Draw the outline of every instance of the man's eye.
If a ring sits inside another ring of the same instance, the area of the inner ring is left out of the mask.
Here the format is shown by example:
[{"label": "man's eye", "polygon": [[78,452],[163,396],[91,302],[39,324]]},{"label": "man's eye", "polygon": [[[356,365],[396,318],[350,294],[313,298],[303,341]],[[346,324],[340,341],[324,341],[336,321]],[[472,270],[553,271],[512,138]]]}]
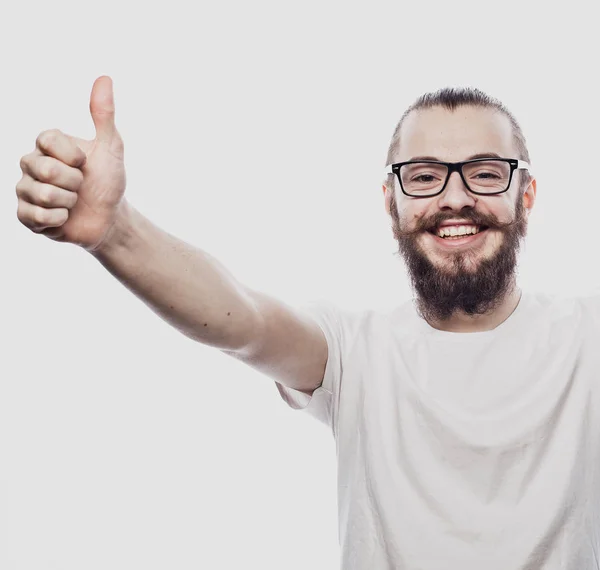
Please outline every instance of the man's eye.
[{"label": "man's eye", "polygon": [[476,177],[481,177],[485,179],[493,178],[494,179],[498,179],[502,177],[498,175],[498,174],[490,172],[481,172],[476,175]]},{"label": "man's eye", "polygon": [[424,175],[420,175],[413,178],[413,181],[422,182],[429,182],[433,181],[433,177],[434,176],[430,175],[422,174]]}]

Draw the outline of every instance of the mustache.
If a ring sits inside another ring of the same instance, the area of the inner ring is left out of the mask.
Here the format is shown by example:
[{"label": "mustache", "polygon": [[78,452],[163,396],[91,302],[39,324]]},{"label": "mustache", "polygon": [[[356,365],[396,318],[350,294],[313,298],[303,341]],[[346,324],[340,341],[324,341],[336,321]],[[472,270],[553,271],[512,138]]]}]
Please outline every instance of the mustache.
[{"label": "mustache", "polygon": [[[444,216],[435,216],[428,220],[419,220],[412,229],[398,228],[398,236],[405,237],[411,237],[419,235],[426,231],[430,232],[434,232],[439,225],[446,221],[452,220],[458,216],[450,216],[446,215]],[[486,229],[492,229],[502,231],[506,231],[519,223],[518,217],[508,222],[501,222],[495,218],[476,216],[470,216],[459,216],[466,220],[462,223],[465,225],[473,224]]]}]

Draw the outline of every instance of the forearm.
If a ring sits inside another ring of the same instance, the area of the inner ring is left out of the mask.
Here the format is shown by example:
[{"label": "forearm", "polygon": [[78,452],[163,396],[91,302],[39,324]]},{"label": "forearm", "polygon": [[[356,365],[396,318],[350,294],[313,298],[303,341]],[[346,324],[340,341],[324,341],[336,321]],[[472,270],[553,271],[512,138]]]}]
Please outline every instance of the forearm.
[{"label": "forearm", "polygon": [[249,290],[236,280],[222,264],[205,252],[178,239],[157,227],[126,202],[123,202],[120,215],[109,237],[99,249],[92,253],[104,267],[167,322],[192,339],[225,350],[239,350],[251,343],[258,333],[259,315]]}]

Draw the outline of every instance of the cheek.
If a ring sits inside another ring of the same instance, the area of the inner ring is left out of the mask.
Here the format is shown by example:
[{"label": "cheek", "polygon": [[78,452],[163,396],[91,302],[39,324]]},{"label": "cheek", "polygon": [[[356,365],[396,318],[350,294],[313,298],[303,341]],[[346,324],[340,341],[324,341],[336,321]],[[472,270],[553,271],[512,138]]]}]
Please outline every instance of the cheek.
[{"label": "cheek", "polygon": [[399,218],[401,226],[407,229],[412,229],[416,227],[423,218],[427,217],[427,213],[423,208],[409,207],[405,204],[403,209],[401,205],[398,209],[399,214]]},{"label": "cheek", "polygon": [[483,252],[484,257],[491,257],[498,250],[501,245],[504,238],[503,234],[495,229],[490,231],[486,232],[485,242]]},{"label": "cheek", "polygon": [[497,201],[493,201],[487,204],[481,211],[484,215],[494,217],[501,222],[507,222],[513,220],[516,213],[516,196],[508,192],[499,196],[503,199]]}]

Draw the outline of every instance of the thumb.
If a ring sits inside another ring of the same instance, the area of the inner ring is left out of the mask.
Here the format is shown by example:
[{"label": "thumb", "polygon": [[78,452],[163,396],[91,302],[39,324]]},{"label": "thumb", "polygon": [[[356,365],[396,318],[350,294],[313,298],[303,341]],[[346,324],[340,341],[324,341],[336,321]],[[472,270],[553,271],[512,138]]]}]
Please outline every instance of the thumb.
[{"label": "thumb", "polygon": [[90,111],[96,131],[96,140],[101,142],[110,143],[116,132],[116,127],[114,121],[115,111],[112,79],[108,76],[101,76],[96,79],[93,85],[90,100]]}]

